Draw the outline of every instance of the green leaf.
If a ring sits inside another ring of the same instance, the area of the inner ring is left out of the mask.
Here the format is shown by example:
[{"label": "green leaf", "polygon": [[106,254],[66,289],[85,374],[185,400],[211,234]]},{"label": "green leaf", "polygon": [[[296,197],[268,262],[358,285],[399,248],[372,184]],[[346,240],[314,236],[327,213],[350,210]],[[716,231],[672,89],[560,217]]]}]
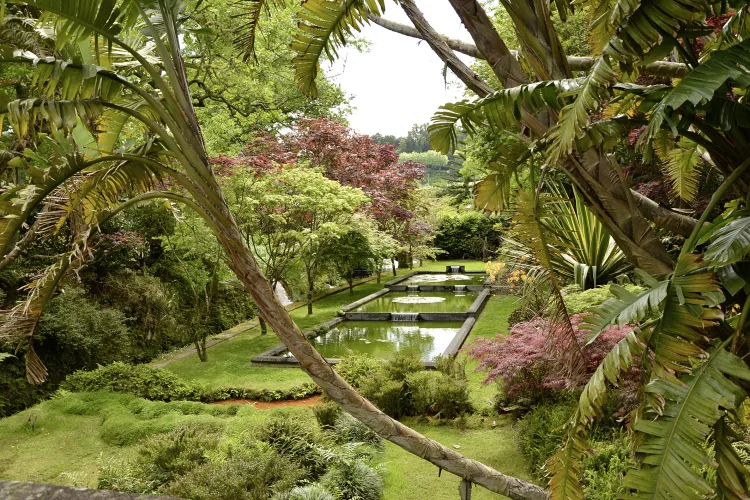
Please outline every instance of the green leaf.
[{"label": "green leaf", "polygon": [[646,386],[646,391],[664,399],[665,403],[657,419],[648,419],[643,416],[634,420],[631,427],[643,437],[635,451],[642,456],[641,469],[629,471],[624,480],[624,485],[637,491],[639,497],[669,500],[677,498],[688,500],[700,500],[714,493],[713,489],[700,474],[700,468],[711,463],[704,447],[712,428],[724,415],[726,411],[735,409],[746,399],[745,391],[728,377],[750,381],[750,370],[741,359],[720,347],[712,348],[707,358],[690,373],[679,380],[656,379]]},{"label": "green leaf", "polygon": [[704,260],[710,265],[714,267],[722,267],[736,262],[743,259],[750,251],[750,217],[745,217],[733,221],[727,225],[722,227],[715,232],[713,241],[706,250],[704,256]]},{"label": "green leaf", "polygon": [[296,83],[301,92],[312,97],[317,97],[318,93],[315,81],[318,72],[320,60],[324,52],[331,59],[337,58],[337,49],[346,44],[347,38],[360,31],[362,26],[369,22],[368,15],[380,16],[385,9],[385,0],[304,0],[302,4],[304,10],[297,35],[292,43],[292,48],[296,53],[293,62],[296,75]]}]

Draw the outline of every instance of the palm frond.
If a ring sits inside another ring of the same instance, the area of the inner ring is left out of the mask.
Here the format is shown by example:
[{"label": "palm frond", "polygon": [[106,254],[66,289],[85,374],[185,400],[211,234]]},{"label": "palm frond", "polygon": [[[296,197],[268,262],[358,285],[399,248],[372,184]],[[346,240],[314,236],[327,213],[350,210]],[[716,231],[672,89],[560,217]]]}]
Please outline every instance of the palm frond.
[{"label": "palm frond", "polygon": [[711,99],[716,92],[728,83],[737,87],[746,88],[750,83],[750,40],[746,40],[725,50],[713,52],[710,59],[700,64],[695,68],[673,88],[669,90],[653,111],[648,126],[648,137],[651,141],[666,122],[676,135],[676,128],[671,117],[672,113],[686,103],[696,105]]},{"label": "palm frond", "polygon": [[710,265],[714,267],[722,267],[742,260],[750,251],[750,217],[742,217],[731,222],[717,229],[713,235],[713,240],[707,248],[704,254],[704,260]]},{"label": "palm frond", "polygon": [[286,0],[239,0],[234,4],[243,11],[237,17],[244,21],[242,25],[237,28],[237,34],[233,42],[242,55],[243,61],[247,62],[252,58],[256,58],[255,51],[256,34],[259,27],[261,13],[265,12],[270,16],[270,8],[276,8],[280,9],[286,7]]},{"label": "palm frond", "polygon": [[531,114],[548,106],[554,109],[560,109],[564,104],[563,95],[577,88],[580,80],[560,80],[539,82],[501,90],[483,98],[444,104],[432,117],[428,130],[431,145],[436,150],[445,154],[457,148],[457,126],[460,122],[462,127],[472,133],[477,127],[487,125],[495,129],[515,129],[521,117],[521,110],[525,105]]},{"label": "palm frond", "polygon": [[701,174],[701,170],[697,168],[700,162],[700,156],[697,150],[697,146],[694,142],[682,137],[675,147],[668,151],[666,157],[666,172],[667,176],[671,182],[671,187],[673,196],[687,202],[693,202],[696,195]]},{"label": "palm frond", "polygon": [[299,31],[291,45],[296,54],[293,60],[297,85],[301,92],[312,97],[317,97],[318,93],[315,81],[318,71],[321,58],[324,52],[331,60],[337,56],[337,49],[346,44],[347,38],[359,31],[364,24],[369,23],[368,16],[379,16],[385,11],[385,0],[304,0],[302,4],[304,10],[301,16],[302,20],[299,25]]},{"label": "palm frond", "polygon": [[583,493],[580,482],[581,476],[581,464],[585,452],[588,448],[586,441],[586,431],[595,420],[602,416],[609,393],[609,387],[618,387],[621,383],[623,374],[632,368],[644,351],[644,346],[638,339],[636,333],[630,332],[606,355],[584,388],[579,398],[579,404],[571,419],[565,426],[565,441],[560,450],[549,459],[545,465],[545,469],[550,478],[551,499],[583,499]]},{"label": "palm frond", "polygon": [[511,184],[513,176],[531,159],[531,153],[528,145],[521,141],[517,141],[510,148],[502,144],[499,148],[499,157],[488,165],[491,171],[483,180],[473,186],[474,202],[474,207],[480,211],[495,213],[503,211],[510,206]]},{"label": "palm frond", "polygon": [[[52,0],[29,0],[25,3],[44,11],[43,21],[50,20],[50,14],[59,18],[51,20],[56,24],[56,47],[59,51],[69,45],[75,45],[97,34],[107,37],[111,40],[124,30],[134,27],[139,18],[140,2],[125,0],[72,0],[68,1]],[[76,22],[65,21],[72,19]]]},{"label": "palm frond", "polygon": [[626,10],[618,11],[619,27],[603,48],[601,54],[582,83],[575,101],[562,109],[558,122],[549,134],[550,142],[547,152],[549,162],[554,163],[561,157],[571,152],[576,139],[582,136],[590,121],[590,115],[600,107],[602,100],[610,94],[610,88],[617,80],[614,66],[617,61],[626,68],[648,60],[656,47],[669,47],[681,28],[692,26],[706,16],[706,0],[686,0],[679,2],[668,0],[635,1],[611,3],[609,4]]},{"label": "palm frond", "polygon": [[740,459],[731,443],[740,439],[728,424],[726,418],[721,418],[714,427],[715,444],[714,446],[715,460],[718,465],[717,470],[717,488],[720,498],[728,500],[743,500],[748,498],[748,491],[750,491],[750,473]]},{"label": "palm frond", "polygon": [[631,427],[644,437],[635,451],[642,456],[641,469],[628,471],[622,484],[645,496],[656,499],[672,499],[677,498],[699,500],[715,493],[713,488],[701,475],[699,471],[702,466],[709,463],[709,457],[703,446],[712,430],[727,411],[737,409],[746,397],[746,392],[731,379],[750,381],[750,370],[740,358],[715,345],[710,351],[707,358],[688,374],[678,380],[655,379],[645,387],[647,393],[653,394],[665,402],[652,420],[643,416],[634,420]]}]

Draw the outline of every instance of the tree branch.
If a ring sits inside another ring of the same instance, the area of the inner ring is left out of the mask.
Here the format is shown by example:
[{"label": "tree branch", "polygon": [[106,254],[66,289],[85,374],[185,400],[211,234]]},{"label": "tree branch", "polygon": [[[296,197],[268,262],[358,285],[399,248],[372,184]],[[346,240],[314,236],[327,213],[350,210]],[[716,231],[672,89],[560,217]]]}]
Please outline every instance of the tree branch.
[{"label": "tree branch", "polygon": [[[639,68],[642,74],[673,78],[682,78],[689,73],[689,69],[685,64],[666,61],[658,61]],[[477,46],[468,42],[452,38],[436,32],[436,36],[444,42],[451,50],[479,59],[488,60]],[[410,26],[380,17],[370,16],[371,21],[386,29],[402,35],[422,40],[427,40],[418,30]],[[573,71],[588,71],[597,59],[592,57],[567,56],[568,66]],[[518,52],[510,49],[509,53],[513,58],[518,59]]]}]

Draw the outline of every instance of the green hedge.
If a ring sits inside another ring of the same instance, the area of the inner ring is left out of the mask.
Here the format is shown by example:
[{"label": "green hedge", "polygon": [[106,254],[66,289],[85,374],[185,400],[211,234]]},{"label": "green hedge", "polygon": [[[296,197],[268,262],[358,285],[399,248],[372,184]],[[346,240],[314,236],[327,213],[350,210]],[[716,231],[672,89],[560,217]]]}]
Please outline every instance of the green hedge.
[{"label": "green hedge", "polygon": [[207,403],[232,399],[249,399],[267,402],[302,399],[322,392],[317,385],[310,383],[282,390],[243,388],[230,388],[208,389],[200,385],[186,383],[170,371],[145,365],[130,365],[119,361],[90,371],[78,371],[68,376],[61,386],[61,389],[73,392],[83,392],[106,391],[132,394],[146,399],[160,401],[197,401]]}]

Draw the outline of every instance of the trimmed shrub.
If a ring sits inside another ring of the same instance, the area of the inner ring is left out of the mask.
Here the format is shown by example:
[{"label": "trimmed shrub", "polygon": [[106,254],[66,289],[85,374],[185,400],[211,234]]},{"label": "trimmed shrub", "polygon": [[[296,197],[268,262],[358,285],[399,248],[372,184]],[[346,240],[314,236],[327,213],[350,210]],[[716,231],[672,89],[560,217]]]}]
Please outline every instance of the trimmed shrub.
[{"label": "trimmed shrub", "polygon": [[383,490],[383,481],[379,474],[372,468],[358,460],[338,462],[324,477],[321,482],[338,500],[380,500]]},{"label": "trimmed shrub", "polygon": [[333,402],[328,401],[319,403],[312,407],[313,412],[320,427],[324,430],[329,430],[334,428],[336,421],[343,412],[337,404]]},{"label": "trimmed shrub", "polygon": [[445,258],[452,259],[487,259],[499,248],[501,232],[496,229],[502,220],[496,217],[490,217],[480,212],[471,211],[452,216],[444,217],[440,222],[435,234],[434,246],[445,251]]},{"label": "trimmed shrub", "polygon": [[106,391],[132,394],[146,399],[163,401],[182,400],[200,400],[202,393],[201,388],[184,383],[178,376],[167,370],[150,367],[146,365],[131,365],[120,362],[116,362],[105,366],[101,366],[91,371],[78,371],[68,376],[61,386],[62,389],[74,392]]},{"label": "trimmed shrub", "polygon": [[170,371],[145,365],[131,365],[120,362],[116,362],[90,371],[78,371],[68,376],[61,386],[61,389],[76,392],[106,391],[131,394],[150,400],[163,401],[172,401],[179,400],[209,402],[237,399],[249,399],[267,402],[302,399],[321,393],[320,389],[316,384],[310,383],[282,390],[241,388],[224,388],[208,390],[199,385],[187,384]]},{"label": "trimmed shrub", "polygon": [[473,410],[470,402],[468,385],[465,380],[451,377],[438,372],[423,371],[409,375],[406,382],[412,399],[413,413],[417,415],[431,414],[443,418],[452,419]]},{"label": "trimmed shrub", "polygon": [[381,363],[377,360],[365,354],[360,354],[352,352],[349,355],[341,359],[340,363],[336,365],[335,369],[346,381],[354,387],[359,389],[364,381],[368,379],[381,368]]},{"label": "trimmed shrub", "polygon": [[410,374],[425,370],[418,354],[411,351],[404,352],[398,352],[385,363],[382,365],[382,369],[390,380],[401,381],[405,381]]},{"label": "trimmed shrub", "polygon": [[[608,285],[581,291],[579,287],[575,285],[569,288],[573,289],[565,294],[563,298],[568,314],[573,315],[589,312],[593,312],[597,307],[608,299],[615,297],[610,291],[610,286]],[[626,285],[623,287],[631,293],[636,294],[642,292],[644,288],[634,285]]]}]

